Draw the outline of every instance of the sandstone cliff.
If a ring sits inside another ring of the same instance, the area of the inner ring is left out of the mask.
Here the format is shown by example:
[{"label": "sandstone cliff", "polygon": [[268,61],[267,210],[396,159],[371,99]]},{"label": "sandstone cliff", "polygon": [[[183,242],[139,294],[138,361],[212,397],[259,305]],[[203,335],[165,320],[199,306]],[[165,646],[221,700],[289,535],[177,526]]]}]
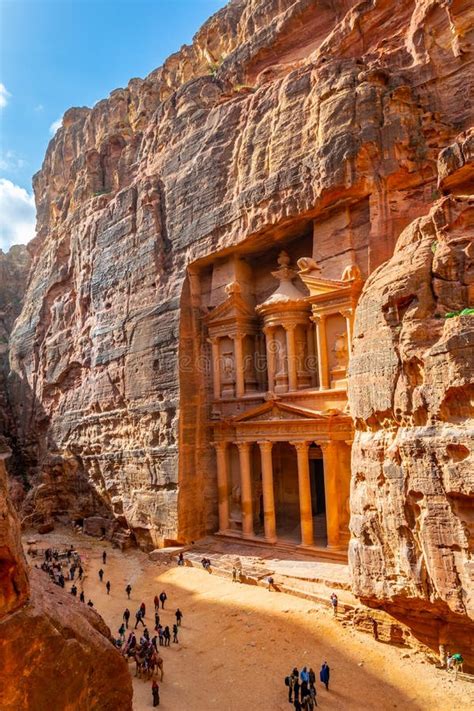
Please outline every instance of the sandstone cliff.
[{"label": "sandstone cliff", "polygon": [[93,107],[69,110],[34,181],[39,227],[31,246],[33,268],[24,307],[12,335],[10,392],[15,405],[22,452],[33,487],[24,510],[38,518],[64,514],[79,520],[98,511],[132,528],[140,542],[150,546],[174,538],[190,540],[216,527],[215,466],[205,425],[207,375],[184,365],[198,363],[207,347],[196,325],[200,317],[190,263],[252,240],[263,246],[304,229],[310,220],[318,220],[317,258],[326,276],[339,278],[350,253],[365,277],[391,256],[397,236],[413,219],[426,213],[437,194],[436,156],[470,123],[469,89],[472,84],[471,13],[468,0],[389,0],[356,2],[352,0],[236,0],[210,19],[187,46],[144,80],[135,79]]},{"label": "sandstone cliff", "polygon": [[350,555],[354,590],[367,604],[382,607],[408,624],[420,639],[434,648],[462,649],[470,668],[474,667],[474,408],[474,218],[472,133],[445,149],[439,157],[440,185],[456,194],[436,201],[428,215],[413,222],[401,233],[393,257],[369,277],[357,309],[349,386],[350,402],[356,428],[352,457],[351,520],[352,536]]},{"label": "sandstone cliff", "polygon": [[0,706],[3,711],[42,711],[76,709],[87,711],[129,711],[132,707],[132,685],[126,662],[110,642],[110,632],[99,615],[79,602],[47,580],[46,573],[34,569],[29,580],[26,562],[21,548],[19,524],[8,498],[4,458],[7,453],[5,446],[0,443]]},{"label": "sandstone cliff", "polygon": [[[9,351],[8,344],[14,322],[21,310],[30,264],[30,258],[26,247],[22,245],[14,245],[6,254],[0,249],[0,437],[4,436],[13,447],[16,457],[9,462],[10,471],[22,472],[22,467],[18,459],[21,455],[21,448],[16,446],[16,428],[7,389],[7,381],[9,369]],[[12,487],[19,493],[21,499],[22,485],[18,479],[11,479]]]}]

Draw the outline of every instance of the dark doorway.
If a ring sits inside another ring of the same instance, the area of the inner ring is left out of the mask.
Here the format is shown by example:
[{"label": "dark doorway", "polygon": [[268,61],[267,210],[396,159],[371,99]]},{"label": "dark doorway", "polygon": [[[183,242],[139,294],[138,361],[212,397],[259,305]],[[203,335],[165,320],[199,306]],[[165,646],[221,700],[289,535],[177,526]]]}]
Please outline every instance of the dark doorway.
[{"label": "dark doorway", "polygon": [[321,459],[313,459],[310,461],[311,471],[311,491],[313,515],[325,513],[326,511],[323,460]]},{"label": "dark doorway", "polygon": [[316,545],[327,546],[326,512],[325,487],[324,482],[324,467],[322,458],[310,457],[310,464],[311,494],[312,504],[314,535]]}]

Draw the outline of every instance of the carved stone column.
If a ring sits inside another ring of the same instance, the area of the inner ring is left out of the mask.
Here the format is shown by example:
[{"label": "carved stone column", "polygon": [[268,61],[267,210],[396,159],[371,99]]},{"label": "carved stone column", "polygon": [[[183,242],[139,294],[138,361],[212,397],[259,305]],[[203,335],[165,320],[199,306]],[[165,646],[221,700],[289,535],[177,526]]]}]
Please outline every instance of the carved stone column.
[{"label": "carved stone column", "polygon": [[234,346],[235,362],[236,384],[236,397],[242,397],[245,393],[244,367],[243,354],[243,335],[233,336]]},{"label": "carved stone column", "polygon": [[300,515],[302,545],[309,546],[313,545],[314,541],[313,530],[313,521],[311,495],[311,488],[309,466],[308,442],[290,442],[295,447],[297,455]]},{"label": "carved stone column", "polygon": [[220,361],[219,344],[219,339],[216,337],[209,339],[212,349],[212,357],[213,379],[213,394],[215,399],[220,399],[221,395]]},{"label": "carved stone column", "polygon": [[311,380],[311,384],[314,388],[317,383],[315,364],[314,362],[315,360],[315,339],[313,326],[311,322],[307,326],[306,332],[307,338],[307,362],[306,369],[310,375]]},{"label": "carved stone column", "polygon": [[340,548],[340,529],[338,487],[338,448],[341,444],[336,441],[330,441],[325,443],[319,443],[323,454],[324,477],[326,506],[327,544],[328,548]]},{"label": "carved stone column", "polygon": [[221,533],[229,529],[229,489],[227,449],[228,442],[215,442],[214,445],[216,451],[217,467],[217,480],[218,502],[219,530]]},{"label": "carved stone column", "polygon": [[253,521],[252,489],[251,478],[250,450],[251,443],[246,442],[237,444],[239,452],[240,468],[241,498],[242,526],[242,532],[244,537],[253,537],[254,534]]},{"label": "carved stone column", "polygon": [[266,345],[267,373],[268,379],[268,391],[273,393],[275,386],[275,372],[276,368],[275,359],[275,345],[274,336],[275,328],[269,326],[262,329],[265,335]]},{"label": "carved stone column", "polygon": [[313,319],[316,325],[316,331],[318,355],[318,364],[320,389],[324,390],[329,388],[328,358],[327,351],[326,326],[326,320],[325,316],[313,317]]},{"label": "carved stone column", "polygon": [[265,539],[270,542],[276,541],[276,525],[274,495],[273,475],[272,454],[272,449],[273,443],[269,441],[258,441],[260,449],[262,474],[262,486],[264,513],[264,521]]},{"label": "carved stone column", "polygon": [[297,363],[295,339],[295,324],[285,324],[284,326],[286,333],[287,354],[288,372],[288,387],[290,391],[298,390],[297,375]]}]

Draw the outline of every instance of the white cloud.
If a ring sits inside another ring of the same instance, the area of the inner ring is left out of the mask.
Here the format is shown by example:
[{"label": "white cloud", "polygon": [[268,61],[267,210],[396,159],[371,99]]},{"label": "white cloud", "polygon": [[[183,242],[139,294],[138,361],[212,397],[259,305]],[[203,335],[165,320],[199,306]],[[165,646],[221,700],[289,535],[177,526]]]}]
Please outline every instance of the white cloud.
[{"label": "white cloud", "polygon": [[57,131],[62,125],[62,117],[60,117],[51,124],[49,130],[51,135],[55,135]]},{"label": "white cloud", "polygon": [[0,177],[0,248],[4,251],[8,251],[11,245],[20,243],[24,244],[34,237],[35,231],[35,207],[33,195],[28,193],[26,190],[6,179]]},{"label": "white cloud", "polygon": [[8,102],[8,99],[11,95],[7,90],[4,84],[0,82],[0,108],[2,108],[6,106]]},{"label": "white cloud", "polygon": [[27,161],[20,157],[13,150],[8,150],[4,152],[0,151],[0,170],[7,171],[15,171],[19,170],[23,168],[27,165]]}]

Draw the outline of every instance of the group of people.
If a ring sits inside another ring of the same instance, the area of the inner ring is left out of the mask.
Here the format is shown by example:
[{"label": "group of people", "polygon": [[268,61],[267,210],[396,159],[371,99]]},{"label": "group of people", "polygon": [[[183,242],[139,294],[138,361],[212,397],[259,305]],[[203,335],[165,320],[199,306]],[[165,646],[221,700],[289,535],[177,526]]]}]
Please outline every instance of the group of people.
[{"label": "group of people", "polygon": [[[299,672],[296,666],[289,675],[285,679],[285,684],[288,689],[288,701],[293,704],[296,711],[312,711],[317,705],[316,674],[310,666],[309,670],[306,666]],[[319,675],[320,680],[325,686],[328,691],[329,687],[330,669],[326,661],[322,664]]]}]

